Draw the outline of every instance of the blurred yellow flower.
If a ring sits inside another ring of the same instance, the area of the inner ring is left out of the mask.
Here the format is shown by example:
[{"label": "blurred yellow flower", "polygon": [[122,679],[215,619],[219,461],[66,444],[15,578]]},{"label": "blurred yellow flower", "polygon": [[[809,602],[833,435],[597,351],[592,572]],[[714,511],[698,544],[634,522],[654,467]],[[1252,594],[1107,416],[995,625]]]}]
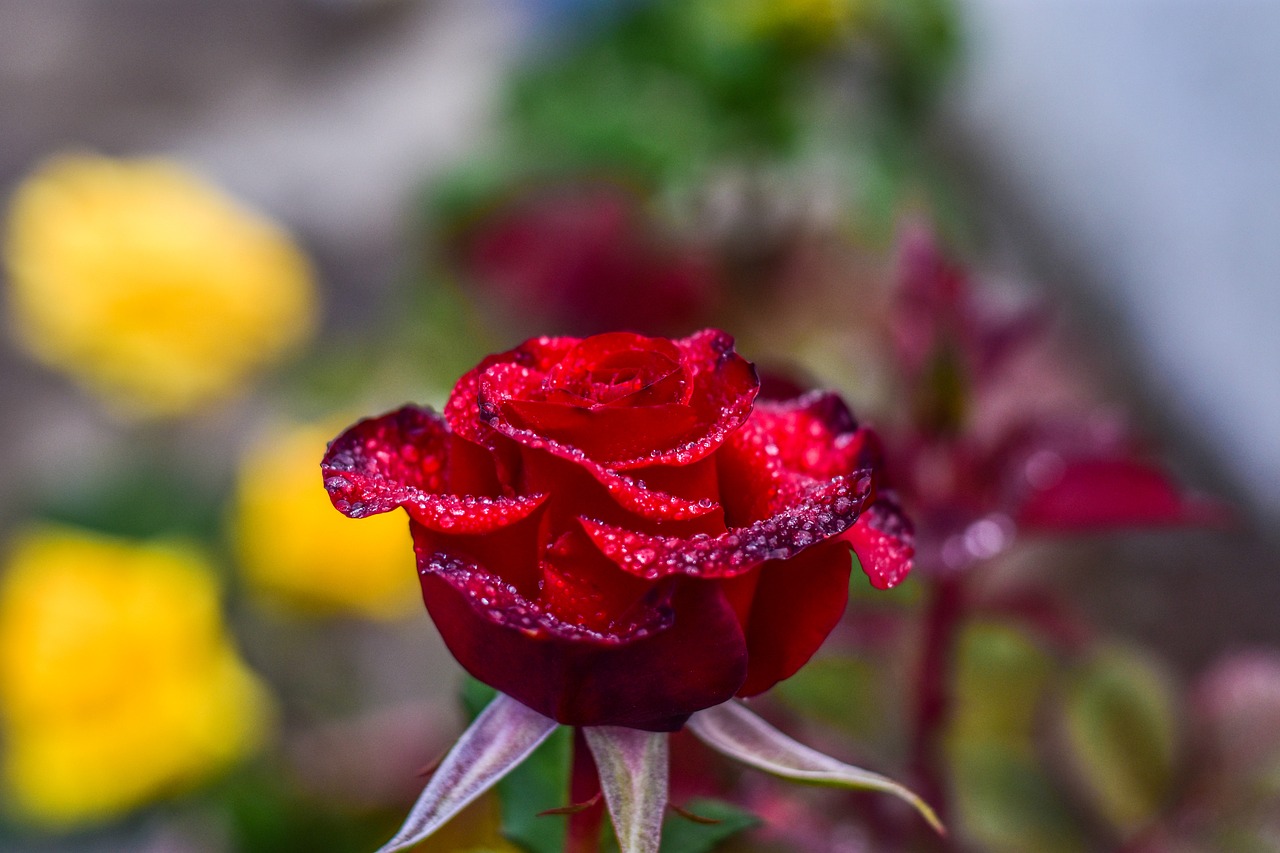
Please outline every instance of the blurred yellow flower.
[{"label": "blurred yellow flower", "polygon": [[314,425],[279,429],[251,449],[241,464],[233,522],[236,544],[242,570],[250,587],[268,598],[292,606],[325,613],[349,613],[374,618],[395,618],[420,607],[416,568],[404,519],[391,513],[355,522],[333,509],[323,485],[319,464],[328,441],[339,429]]},{"label": "blurred yellow flower", "polygon": [[141,543],[50,526],[18,537],[0,585],[0,709],[5,735],[4,771],[12,805],[29,819],[57,826],[105,819],[202,780],[256,748],[264,734],[270,705],[263,687],[239,659],[221,621],[217,586],[205,559],[197,550],[179,543]]},{"label": "blurred yellow flower", "polygon": [[731,10],[740,30],[756,38],[784,38],[815,46],[832,44],[847,35],[848,28],[853,24],[861,4],[860,0],[727,0],[727,9]]},{"label": "blurred yellow flower", "polygon": [[62,156],[46,163],[20,186],[12,202],[6,243],[11,319],[19,342],[37,359],[68,374],[121,411],[139,415],[175,415],[233,391],[253,369],[276,358],[307,335],[313,323],[315,297],[311,269],[305,257],[282,230],[174,163],[160,160],[117,161],[93,156]]}]

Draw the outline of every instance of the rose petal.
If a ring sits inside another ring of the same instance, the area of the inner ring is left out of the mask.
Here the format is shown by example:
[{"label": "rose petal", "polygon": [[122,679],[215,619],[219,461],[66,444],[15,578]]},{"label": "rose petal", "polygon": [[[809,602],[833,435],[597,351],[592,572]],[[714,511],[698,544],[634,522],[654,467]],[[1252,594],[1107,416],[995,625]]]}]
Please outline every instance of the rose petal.
[{"label": "rose petal", "polygon": [[461,534],[476,534],[492,532],[526,518],[545,501],[545,494],[511,498],[442,493],[452,440],[443,421],[432,411],[410,405],[392,413],[357,423],[332,442],[322,462],[325,486],[335,507],[352,518],[360,518],[404,507],[415,520],[433,529]]},{"label": "rose petal", "polygon": [[768,518],[717,536],[670,537],[644,534],[585,518],[579,520],[598,548],[626,572],[651,580],[679,574],[705,578],[728,578],[743,574],[766,560],[783,560],[794,556],[813,544],[842,534],[854,524],[872,493],[871,472],[860,473],[813,484],[797,502]]},{"label": "rose petal", "polygon": [[838,395],[815,392],[787,401],[760,401],[745,425],[729,438],[717,459],[720,468],[722,492],[730,526],[741,526],[767,517],[794,499],[795,493],[809,486],[814,479],[825,480],[858,470],[881,468],[883,455],[877,437],[868,430],[858,428],[852,415]]},{"label": "rose petal", "polygon": [[630,459],[614,461],[610,467],[623,471],[655,465],[686,465],[704,458],[723,444],[726,438],[743,424],[750,414],[759,386],[754,367],[734,351],[732,337],[719,330],[707,329],[675,342],[684,355],[682,364],[691,375],[692,388],[689,398],[699,418],[698,437],[672,448],[658,448]]},{"label": "rose petal", "polygon": [[646,453],[649,446],[666,447],[678,442],[698,426],[696,415],[689,406],[671,403],[633,408],[606,406],[592,408],[553,402],[512,400],[503,404],[502,411],[507,421],[518,429],[572,444],[592,459],[624,459]]},{"label": "rose petal", "polygon": [[434,412],[417,406],[407,406],[375,418],[362,420],[349,428],[330,444],[321,464],[326,486],[335,507],[348,516],[358,518],[389,511],[398,507],[408,493],[438,493],[442,490],[448,428]]},{"label": "rose petal", "polygon": [[794,674],[811,658],[839,621],[846,607],[852,563],[847,543],[837,541],[821,543],[788,560],[766,562],[763,566],[747,621],[748,674],[737,695],[747,697],[761,693]]},{"label": "rose petal", "polygon": [[852,545],[864,572],[876,589],[890,589],[906,578],[912,567],[914,531],[910,522],[897,504],[889,498],[880,498],[860,516],[857,523],[842,537]]},{"label": "rose petal", "polygon": [[[545,715],[569,725],[621,725],[653,731],[676,731],[690,713],[725,701],[739,689],[746,672],[746,644],[736,618],[715,585],[684,581],[675,585],[665,600],[657,603],[641,617],[613,632],[592,631],[558,619],[489,572],[443,555],[419,552],[420,573],[425,603],[450,652],[469,673]],[[638,673],[663,673],[661,678],[636,677]]]},{"label": "rose petal", "polygon": [[[524,451],[534,453],[548,451],[543,457],[571,463],[588,474],[599,483],[613,500],[624,509],[651,521],[662,522],[686,521],[703,517],[718,511],[721,505],[709,497],[682,497],[640,479],[611,470],[591,460],[582,452],[531,435],[520,445]],[[694,469],[691,465],[684,468],[652,468],[651,472],[680,472]],[[674,479],[685,480],[684,486],[695,484],[702,478],[679,478]],[[526,468],[540,466],[535,460],[525,458]],[[673,479],[659,475],[664,480]]]},{"label": "rose petal", "polygon": [[[571,338],[535,338],[506,353],[490,357],[458,382],[445,409],[445,417],[456,432],[481,443],[485,435],[477,421],[523,444],[537,443],[538,448],[569,458],[587,458],[605,468],[619,471],[661,464],[689,464],[713,452],[748,417],[758,386],[753,366],[733,351],[733,338],[717,330],[705,330],[685,339],[660,343],[679,347],[682,368],[689,378],[684,397],[690,401],[695,416],[692,439],[670,444],[686,435],[683,431],[673,435],[669,432],[641,441],[633,424],[627,428],[635,443],[649,448],[639,455],[630,447],[627,459],[593,455],[567,435],[549,435],[511,423],[502,412],[503,404],[513,400],[544,400],[546,374],[574,351],[575,346],[596,340],[577,341]],[[649,339],[618,334],[600,337],[644,341]],[[644,407],[624,409],[637,419]],[[590,431],[581,433],[590,441]]]}]

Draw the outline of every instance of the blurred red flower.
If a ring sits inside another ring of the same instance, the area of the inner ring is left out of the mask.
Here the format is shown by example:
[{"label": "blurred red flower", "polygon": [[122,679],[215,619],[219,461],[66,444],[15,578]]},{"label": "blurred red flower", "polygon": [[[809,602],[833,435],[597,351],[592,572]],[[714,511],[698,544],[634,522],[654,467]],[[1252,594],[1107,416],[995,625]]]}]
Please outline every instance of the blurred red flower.
[{"label": "blurred red flower", "polygon": [[487,359],[459,380],[441,416],[413,405],[355,425],[333,442],[323,462],[326,486],[337,509],[356,518],[404,507],[410,518],[425,603],[452,653],[471,674],[559,723],[675,730],[694,712],[765,690],[805,665],[845,609],[853,549],[874,586],[889,587],[905,577],[911,562],[910,527],[881,489],[879,444],[835,395],[815,391],[789,400],[756,400],[759,384],[753,366],[735,353],[728,334],[707,330],[677,341],[616,332],[585,338],[538,338]]},{"label": "blurred red flower", "polygon": [[715,296],[716,276],[709,254],[664,238],[645,213],[640,196],[619,185],[603,182],[534,187],[492,206],[457,230],[453,254],[465,277],[515,321],[584,335],[622,327],[653,333],[685,332],[705,316]]}]

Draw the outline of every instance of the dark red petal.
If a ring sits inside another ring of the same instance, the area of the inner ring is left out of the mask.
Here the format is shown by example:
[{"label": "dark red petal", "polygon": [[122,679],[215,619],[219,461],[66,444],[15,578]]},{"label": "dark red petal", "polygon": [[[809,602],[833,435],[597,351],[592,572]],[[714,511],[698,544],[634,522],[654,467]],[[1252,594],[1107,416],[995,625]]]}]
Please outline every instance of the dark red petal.
[{"label": "dark red petal", "polygon": [[404,507],[413,518],[431,529],[462,534],[490,533],[526,518],[544,502],[545,495],[506,498],[477,495],[442,494],[454,442],[441,418],[429,410],[409,405],[386,415],[357,423],[332,442],[321,464],[325,485],[335,507],[352,518],[360,518]]},{"label": "dark red petal", "polygon": [[479,444],[486,444],[489,431],[486,418],[493,416],[481,412],[480,389],[481,377],[496,365],[513,364],[532,372],[545,373],[580,341],[575,337],[543,337],[528,340],[511,350],[486,357],[479,365],[460,377],[444,407],[443,417],[453,432]]},{"label": "dark red petal", "polygon": [[[615,472],[656,465],[690,464],[714,452],[749,416],[758,385],[753,366],[734,352],[732,337],[718,330],[707,330],[673,343],[680,349],[682,373],[688,377],[686,393],[693,414],[686,429],[683,414],[676,423],[645,419],[643,406],[622,409],[625,415],[601,414],[611,419],[608,428],[631,436],[618,448],[593,436],[597,422],[586,415],[580,429],[544,431],[536,425],[508,420],[510,410],[525,416],[536,413],[509,408],[511,401],[542,401],[547,358],[560,354],[566,358],[565,343],[574,339],[538,339],[500,356],[492,357],[457,384],[444,413],[454,430],[474,440],[483,440],[483,428],[463,422],[469,418],[478,420],[511,439],[528,446],[538,446],[565,458],[589,460],[604,469]],[[592,450],[625,450],[624,456],[595,455]],[[523,361],[517,360],[531,343],[537,343]]]},{"label": "dark red petal", "polygon": [[841,618],[847,604],[849,580],[852,567],[848,545],[842,542],[828,542],[815,546],[788,560],[767,562],[763,566],[747,621],[748,674],[737,695],[745,697],[759,694],[798,671],[815,653]]},{"label": "dark red petal", "polygon": [[518,442],[529,451],[545,453],[558,459],[567,461],[590,474],[616,503],[626,510],[652,521],[687,521],[717,512],[721,505],[709,497],[682,497],[631,476],[617,472],[591,460],[583,452],[537,436],[529,432]]},{"label": "dark red petal", "polygon": [[1191,525],[1222,522],[1229,516],[1224,507],[1210,501],[1188,499],[1171,479],[1155,467],[1129,459],[1092,458],[1066,461],[1051,483],[1030,493],[1018,509],[1017,523],[1029,529],[1071,531],[1136,526]]},{"label": "dark red petal", "polygon": [[567,353],[563,359],[547,371],[546,384],[549,399],[558,392],[564,392],[567,399],[594,406],[632,406],[682,402],[685,398],[687,372],[681,366],[681,351],[672,341],[662,338],[650,338],[627,332],[614,332],[587,337]]},{"label": "dark red petal", "polygon": [[656,600],[640,619],[612,633],[592,631],[558,619],[483,569],[436,554],[419,552],[420,573],[425,603],[450,652],[471,675],[565,725],[620,725],[654,731],[676,731],[690,714],[728,700],[738,690],[746,673],[746,645],[738,622],[715,585],[686,581],[675,585],[665,600]]},{"label": "dark red petal", "polygon": [[501,405],[503,418],[519,430],[531,432],[580,449],[588,457],[596,460],[627,459],[648,453],[650,448],[668,447],[679,442],[699,425],[690,406],[672,403],[631,408],[604,406],[592,408],[552,402],[512,400]]},{"label": "dark red petal", "polygon": [[786,470],[817,478],[830,478],[860,468],[868,468],[879,464],[879,454],[875,453],[870,461],[863,458],[869,453],[868,442],[873,440],[867,430],[861,430],[844,401],[834,392],[814,391],[795,399],[784,401],[763,401],[753,413],[748,425],[750,432],[743,435],[744,440],[765,445],[764,452],[779,462]]},{"label": "dark red petal", "polygon": [[768,517],[816,479],[824,480],[862,469],[878,469],[883,465],[878,441],[869,430],[859,428],[841,399],[832,393],[814,392],[789,401],[760,401],[745,425],[730,437],[718,457],[725,510],[730,526],[741,526]]},{"label": "dark red petal", "polygon": [[575,527],[563,533],[547,544],[539,565],[541,578],[539,602],[549,613],[560,616],[588,629],[607,631],[619,624],[629,624],[633,619],[636,608],[643,609],[654,585],[620,571],[595,548],[582,530]]},{"label": "dark red petal", "polygon": [[657,446],[633,458],[615,461],[610,465],[619,471],[655,465],[689,464],[705,457],[721,446],[727,437],[740,427],[750,414],[760,385],[753,366],[734,351],[732,337],[720,330],[708,329],[674,342],[682,352],[681,363],[690,377],[688,398],[698,417],[699,425],[693,439],[671,447]]},{"label": "dark red petal", "polygon": [[348,516],[357,518],[389,511],[400,506],[409,494],[436,492],[443,490],[448,429],[435,413],[425,408],[407,406],[390,413],[356,423],[331,443],[321,463],[326,488],[335,507]]},{"label": "dark red petal", "polygon": [[868,508],[843,538],[852,546],[866,575],[876,589],[888,589],[900,583],[910,572],[914,555],[913,530],[910,522],[894,501],[882,497]]},{"label": "dark red petal", "polygon": [[813,484],[795,502],[768,518],[717,536],[670,537],[644,534],[584,518],[581,523],[598,548],[625,571],[650,580],[680,574],[705,578],[727,578],[742,574],[764,561],[790,558],[812,545],[842,534],[853,525],[873,491],[870,471]]}]

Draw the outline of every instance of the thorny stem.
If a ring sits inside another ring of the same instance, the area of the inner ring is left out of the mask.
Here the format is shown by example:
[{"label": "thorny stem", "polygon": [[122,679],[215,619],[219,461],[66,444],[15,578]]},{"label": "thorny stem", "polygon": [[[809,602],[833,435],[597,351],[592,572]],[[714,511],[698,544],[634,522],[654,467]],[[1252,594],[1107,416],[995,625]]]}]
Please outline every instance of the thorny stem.
[{"label": "thorny stem", "polygon": [[916,704],[912,742],[913,748],[911,767],[918,793],[933,807],[944,821],[948,818],[944,773],[943,736],[952,711],[952,686],[950,678],[958,635],[967,603],[962,575],[954,574],[937,578],[926,615],[922,654],[916,682]]},{"label": "thorny stem", "polygon": [[[599,796],[601,788],[595,763],[581,729],[574,728],[572,771],[570,786],[570,803],[585,803]],[[568,816],[565,853],[598,853],[604,809],[603,802],[597,802],[592,806]]]}]

